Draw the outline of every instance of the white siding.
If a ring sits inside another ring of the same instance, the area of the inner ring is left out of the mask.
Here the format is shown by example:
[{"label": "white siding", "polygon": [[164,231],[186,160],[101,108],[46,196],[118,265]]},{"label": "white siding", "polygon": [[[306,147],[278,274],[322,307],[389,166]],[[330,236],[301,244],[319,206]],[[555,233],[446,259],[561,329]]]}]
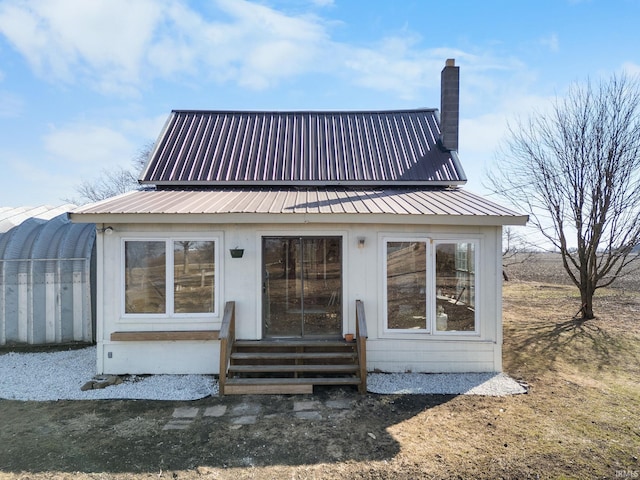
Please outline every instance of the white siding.
[{"label": "white siding", "polygon": [[[153,238],[161,236],[204,235],[212,231],[218,236],[220,297],[219,313],[226,301],[236,301],[237,338],[259,339],[262,331],[261,316],[261,238],[265,235],[330,235],[343,237],[343,332],[355,332],[355,300],[364,301],[369,336],[367,357],[369,370],[427,372],[472,372],[501,370],[501,280],[499,268],[501,227],[457,227],[422,225],[330,225],[326,224],[266,225],[223,224],[209,225],[146,224],[142,225],[110,224],[115,229],[112,235],[98,235],[98,372],[103,373],[218,373],[218,341],[130,342],[112,342],[109,337],[113,331],[220,329],[221,317],[170,319],[161,317],[138,320],[127,318],[122,314],[122,257],[121,239],[134,236]],[[383,332],[384,303],[380,300],[384,285],[381,276],[383,259],[381,241],[385,235],[415,235],[438,238],[471,238],[479,242],[479,264],[477,273],[479,316],[478,333],[449,335],[393,334]],[[230,258],[229,248],[244,248],[244,257],[236,259]],[[358,248],[358,238],[365,238],[364,248]],[[104,264],[100,260],[100,252],[104,250]]]},{"label": "white siding", "polygon": [[386,372],[416,372],[439,373],[462,372],[489,372],[496,371],[497,367],[494,361],[494,351],[496,346],[493,342],[483,341],[438,341],[382,340],[370,340],[367,344],[367,357],[369,370],[377,369]]},{"label": "white siding", "polygon": [[193,341],[156,342],[106,342],[98,347],[98,352],[104,359],[104,373],[127,374],[214,374],[219,372],[219,347],[218,342]]}]

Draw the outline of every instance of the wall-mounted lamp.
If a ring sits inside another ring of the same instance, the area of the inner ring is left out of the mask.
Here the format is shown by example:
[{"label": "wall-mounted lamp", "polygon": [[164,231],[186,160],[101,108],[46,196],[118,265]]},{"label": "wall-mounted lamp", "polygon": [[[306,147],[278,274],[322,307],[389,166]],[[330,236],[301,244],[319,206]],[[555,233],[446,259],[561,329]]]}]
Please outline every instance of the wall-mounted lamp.
[{"label": "wall-mounted lamp", "polygon": [[230,254],[232,258],[241,258],[243,257],[244,249],[237,248],[234,248],[230,249]]},{"label": "wall-mounted lamp", "polygon": [[360,249],[364,248],[365,244],[365,237],[358,237],[357,241],[357,245],[359,249]]},{"label": "wall-mounted lamp", "polygon": [[109,226],[96,230],[100,233],[103,233],[107,235],[109,235],[113,234],[114,230],[115,229],[111,226]]}]

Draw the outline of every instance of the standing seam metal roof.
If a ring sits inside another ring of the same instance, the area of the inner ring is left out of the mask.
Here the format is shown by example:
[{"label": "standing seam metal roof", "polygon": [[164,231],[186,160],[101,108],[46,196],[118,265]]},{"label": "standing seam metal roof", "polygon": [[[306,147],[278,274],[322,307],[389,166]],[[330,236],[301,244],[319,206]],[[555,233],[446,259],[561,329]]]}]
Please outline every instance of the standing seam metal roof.
[{"label": "standing seam metal roof", "polygon": [[369,190],[353,190],[334,188],[278,189],[261,188],[226,188],[211,190],[178,189],[153,191],[135,191],[101,202],[81,207],[72,212],[75,221],[81,221],[82,216],[116,214],[289,214],[293,213],[312,214],[386,214],[417,215],[492,216],[510,218],[517,223],[523,223],[526,217],[462,189],[426,189],[422,188]]},{"label": "standing seam metal roof", "polygon": [[420,109],[416,110],[349,112],[282,112],[172,111],[140,178],[141,183],[160,185],[344,185],[425,184],[451,186],[466,183],[466,177],[455,152],[445,151],[438,144],[440,136],[437,109]]}]

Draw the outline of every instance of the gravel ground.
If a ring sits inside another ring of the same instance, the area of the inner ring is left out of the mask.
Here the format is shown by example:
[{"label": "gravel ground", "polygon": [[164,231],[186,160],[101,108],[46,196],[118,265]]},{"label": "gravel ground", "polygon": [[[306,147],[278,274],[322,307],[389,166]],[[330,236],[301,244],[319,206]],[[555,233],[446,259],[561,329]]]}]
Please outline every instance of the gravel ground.
[{"label": "gravel ground", "polygon": [[[0,398],[27,401],[81,400],[102,399],[190,400],[219,394],[217,382],[213,376],[201,375],[171,375],[127,376],[121,384],[99,389],[81,391],[82,385],[96,378],[95,371],[96,347],[89,347],[84,349],[43,353],[8,353],[0,356]],[[373,393],[388,394],[464,394],[498,396],[526,393],[526,389],[506,375],[493,373],[441,374],[376,374],[368,375],[368,390]]]},{"label": "gravel ground", "polygon": [[418,374],[420,373],[404,374],[375,374],[368,374],[367,381],[368,391],[373,393],[390,394],[458,394],[493,396],[502,396],[526,393],[526,389],[504,373]]}]

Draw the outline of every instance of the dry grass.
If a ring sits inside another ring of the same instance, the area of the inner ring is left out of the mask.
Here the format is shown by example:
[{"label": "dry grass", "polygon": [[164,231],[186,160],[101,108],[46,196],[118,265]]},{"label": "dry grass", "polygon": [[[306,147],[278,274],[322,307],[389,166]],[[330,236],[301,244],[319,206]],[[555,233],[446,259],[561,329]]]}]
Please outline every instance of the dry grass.
[{"label": "dry grass", "polygon": [[[601,315],[595,320],[580,323],[572,318],[578,307],[575,288],[535,282],[509,282],[504,288],[504,371],[529,385],[529,394],[501,398],[462,396],[350,396],[356,399],[353,414],[345,425],[321,423],[265,423],[236,430],[220,425],[204,425],[201,429],[170,436],[157,431],[158,419],[170,415],[171,408],[137,402],[75,403],[65,415],[130,423],[138,432],[131,431],[127,441],[94,422],[86,421],[86,438],[66,427],[60,450],[71,459],[60,468],[1,468],[3,456],[0,451],[0,478],[210,478],[221,479],[254,478],[329,479],[498,478],[513,479],[530,478],[575,479],[598,478],[640,478],[640,324],[638,318],[640,295],[637,290],[604,290],[596,299],[596,310]],[[46,447],[45,431],[52,435],[60,406],[0,402],[0,411],[6,423],[0,431],[0,443],[54,464],[54,446]],[[272,445],[284,445],[251,466],[242,463],[246,457]],[[22,426],[26,417],[34,417],[38,423]],[[153,463],[163,456],[170,468]],[[233,401],[210,399],[204,404]],[[10,422],[20,416],[21,422]]]}]

